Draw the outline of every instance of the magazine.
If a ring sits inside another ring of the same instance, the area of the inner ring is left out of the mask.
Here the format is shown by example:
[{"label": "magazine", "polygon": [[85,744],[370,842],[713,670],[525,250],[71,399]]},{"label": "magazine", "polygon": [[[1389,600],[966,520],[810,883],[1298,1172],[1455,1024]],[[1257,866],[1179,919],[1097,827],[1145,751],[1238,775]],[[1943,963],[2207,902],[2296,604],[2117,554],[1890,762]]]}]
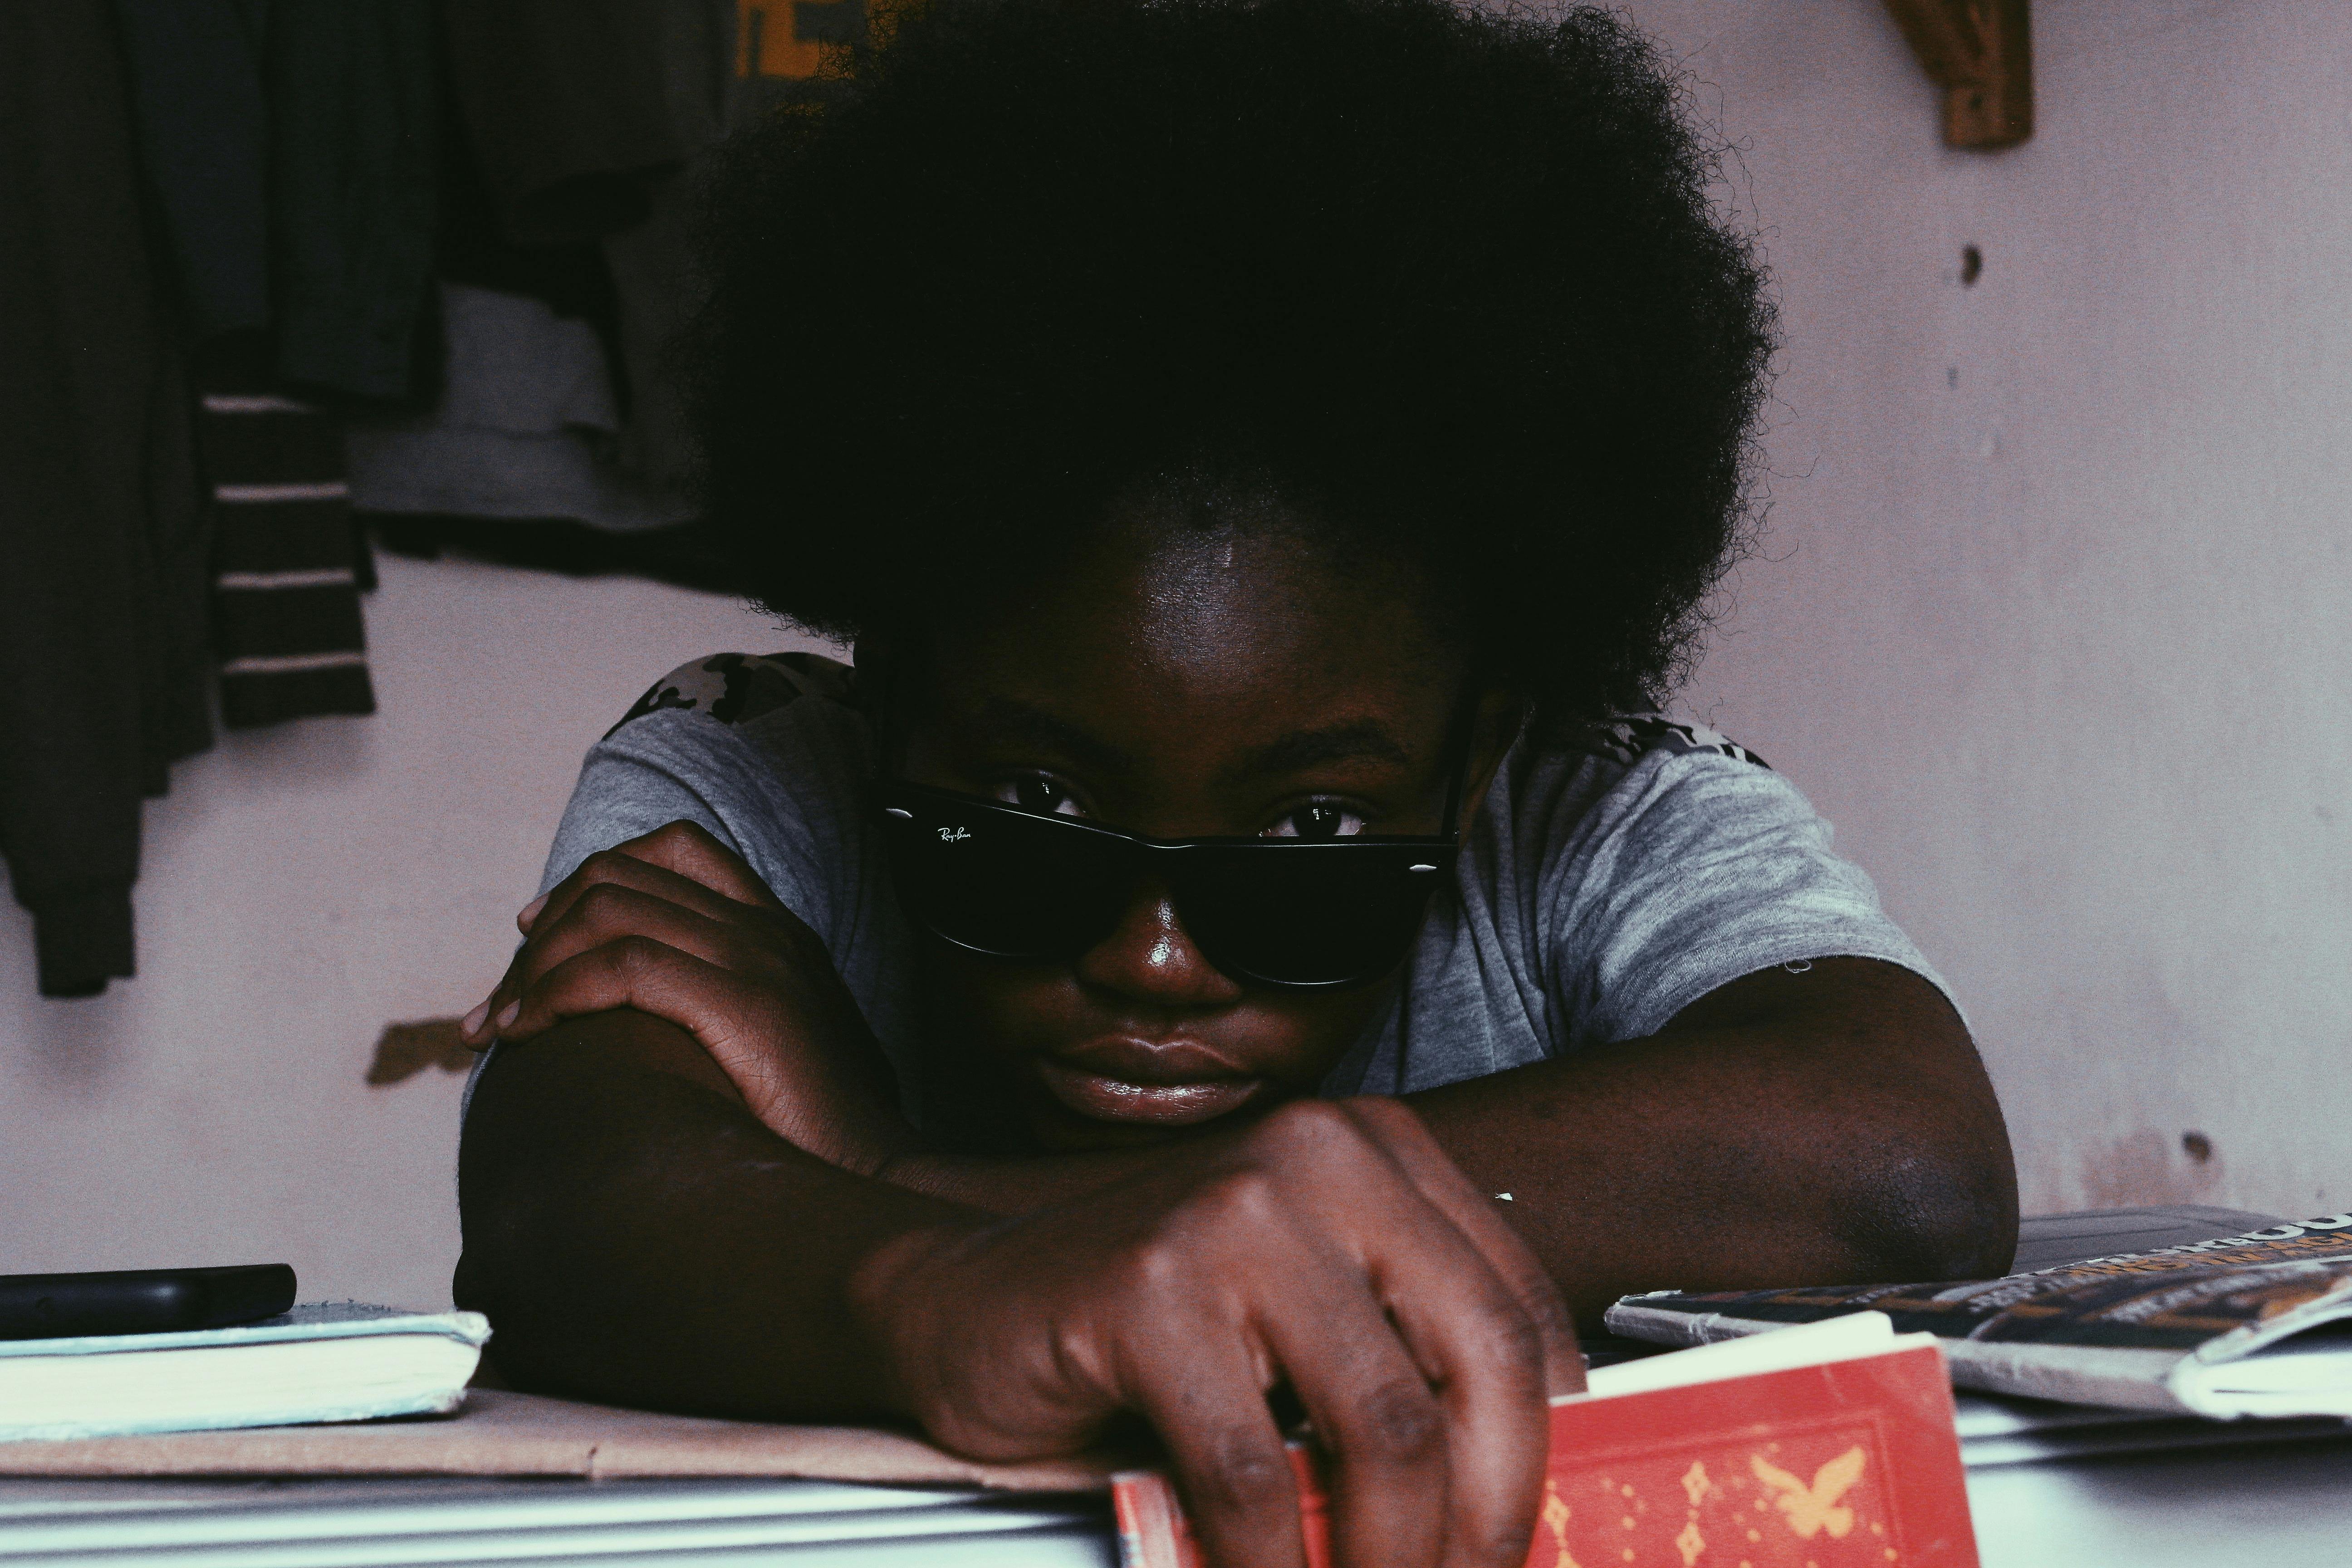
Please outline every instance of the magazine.
[{"label": "magazine", "polygon": [[2346,1212],[2186,1245],[2091,1259],[1990,1280],[1694,1293],[1659,1292],[1624,1298],[1606,1312],[1606,1326],[1619,1335],[1674,1345],[1700,1344],[1861,1311],[1885,1312],[1899,1331],[1938,1335],[1955,1383],[1964,1387],[2093,1405],[2184,1411],[2210,1417],[2326,1415],[2352,1418],[2352,1213]]}]

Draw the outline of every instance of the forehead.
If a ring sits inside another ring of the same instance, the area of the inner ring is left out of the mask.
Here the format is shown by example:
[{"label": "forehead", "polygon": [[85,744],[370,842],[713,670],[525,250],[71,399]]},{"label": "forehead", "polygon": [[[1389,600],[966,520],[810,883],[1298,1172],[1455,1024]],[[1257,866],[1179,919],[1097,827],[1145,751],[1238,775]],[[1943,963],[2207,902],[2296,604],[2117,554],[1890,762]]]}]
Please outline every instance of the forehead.
[{"label": "forehead", "polygon": [[1406,569],[1392,562],[1351,560],[1297,531],[1196,524],[1148,515],[1127,517],[1085,538],[1065,561],[1049,563],[1014,600],[964,617],[941,637],[939,696],[953,710],[1003,699],[1084,723],[1105,737],[1152,744],[1260,743],[1286,731],[1374,719],[1415,732],[1428,712],[1440,723],[1462,679],[1462,660],[1433,637]]}]

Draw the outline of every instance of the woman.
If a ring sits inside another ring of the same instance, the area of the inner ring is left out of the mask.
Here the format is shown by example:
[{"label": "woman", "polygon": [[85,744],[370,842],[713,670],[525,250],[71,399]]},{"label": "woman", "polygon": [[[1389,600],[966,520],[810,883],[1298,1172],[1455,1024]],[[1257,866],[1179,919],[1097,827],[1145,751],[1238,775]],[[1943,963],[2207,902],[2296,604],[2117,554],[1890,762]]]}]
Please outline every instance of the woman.
[{"label": "woman", "polygon": [[1156,1429],[1213,1561],[1255,1568],[1302,1561],[1280,1413],[1303,1410],[1334,1461],[1334,1553],[1343,1564],[1518,1563],[1541,1486],[1545,1395],[1581,1386],[1570,1325],[1629,1289],[1982,1274],[2008,1262],[2015,1201],[2001,1119],[1965,1029],[1933,975],[1793,787],[1728,741],[1651,716],[1736,539],[1769,325],[1753,263],[1706,205],[1706,159],[1645,46],[1597,13],[1549,23],[1462,15],[1438,0],[982,0],[907,22],[824,115],[788,118],[743,144],[717,190],[711,301],[696,341],[711,507],[751,593],[795,623],[856,642],[856,663],[719,655],[667,677],[590,755],[509,974],[467,1022],[487,1058],[464,1130],[459,1300],[494,1315],[499,1368],[521,1385],[671,1408],[804,1418],[895,1415],[981,1458],[1066,1451],[1133,1416]]}]

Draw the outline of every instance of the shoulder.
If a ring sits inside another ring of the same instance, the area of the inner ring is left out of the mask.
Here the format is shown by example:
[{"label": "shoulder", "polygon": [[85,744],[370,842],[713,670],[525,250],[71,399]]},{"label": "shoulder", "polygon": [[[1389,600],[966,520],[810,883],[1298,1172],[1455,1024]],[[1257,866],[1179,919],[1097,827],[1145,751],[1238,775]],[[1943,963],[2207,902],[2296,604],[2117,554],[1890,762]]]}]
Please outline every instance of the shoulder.
[{"label": "shoulder", "polygon": [[803,651],[755,656],[729,651],[688,662],[656,679],[603,737],[608,742],[631,724],[657,713],[677,711],[719,726],[740,727],[809,698],[834,707],[855,710],[858,704],[855,669],[834,659]]},{"label": "shoulder", "polygon": [[1627,818],[1674,795],[1679,801],[1718,790],[1775,796],[1796,794],[1756,752],[1706,725],[1662,713],[1629,713],[1586,726],[1532,731],[1524,738],[1500,778],[1488,809],[1507,816],[1517,853],[1549,859],[1626,825]]},{"label": "shoulder", "polygon": [[1595,900],[1614,909],[1648,897],[1716,896],[1760,874],[1780,854],[1825,857],[1832,833],[1799,788],[1748,749],[1707,726],[1662,714],[1622,715],[1573,737],[1560,737],[1519,763],[1502,805],[1509,818],[1507,853],[1523,897],[1566,922],[1553,936],[1586,920]]},{"label": "shoulder", "polygon": [[1754,882],[1721,872],[1777,828],[1802,837],[1810,814],[1794,790],[1750,751],[1703,724],[1659,713],[1625,713],[1590,726],[1547,725],[1522,735],[1486,799],[1457,870],[1457,900],[1430,922],[1388,1046],[1371,1047],[1364,1081],[1418,1089],[1526,1064],[1594,1041],[1633,1037],[1657,1013],[1654,994],[1679,997],[1684,970],[1669,973],[1651,954],[1657,945],[1701,955],[1730,951],[1716,939],[1749,902]]},{"label": "shoulder", "polygon": [[1583,755],[1606,759],[1628,769],[1653,756],[1717,755],[1769,771],[1769,765],[1759,755],[1712,729],[1691,721],[1657,713],[1625,714],[1583,731],[1571,751]]},{"label": "shoulder", "polygon": [[763,656],[723,652],[689,661],[656,680],[588,752],[572,810],[598,818],[598,833],[636,826],[649,812],[688,816],[707,825],[757,865],[752,844],[798,837],[813,825],[837,824],[853,816],[870,752],[865,716],[856,705],[855,672],[836,660],[802,651]]},{"label": "shoulder", "polygon": [[1692,1001],[1733,980],[1781,963],[1843,955],[1879,958],[1939,981],[1911,941],[1886,917],[1868,875],[1835,851],[1832,828],[1795,784],[1745,747],[1706,726],[1658,714],[1627,715],[1589,731],[1580,747],[1559,746],[1528,769],[1528,793],[1513,802],[1528,829],[1520,846],[1529,927],[1565,1041],[1616,1040],[1653,1034]]},{"label": "shoulder", "polygon": [[557,885],[588,857],[681,820],[698,824],[743,859],[780,901],[815,932],[876,1029],[897,1049],[908,1032],[901,1003],[887,986],[900,971],[899,936],[880,865],[879,834],[871,827],[866,791],[873,763],[867,719],[858,704],[855,672],[839,661],[804,651],[766,655],[720,653],[688,661],[655,680],[588,752],[549,855],[540,890]]},{"label": "shoulder", "polygon": [[702,820],[765,874],[758,850],[815,854],[850,830],[871,765],[869,730],[851,668],[821,655],[798,651],[768,655],[720,653],[687,662],[653,683],[589,752],[572,807],[598,817],[598,833],[635,826],[648,813],[685,815]]},{"label": "shoulder", "polygon": [[584,857],[681,819],[698,823],[746,860],[773,891],[822,934],[832,928],[841,878],[856,857],[864,780],[870,767],[865,715],[856,707],[854,672],[837,661],[801,651],[773,655],[717,654],[688,662],[656,680],[588,752],[548,864],[547,882],[565,877]]}]

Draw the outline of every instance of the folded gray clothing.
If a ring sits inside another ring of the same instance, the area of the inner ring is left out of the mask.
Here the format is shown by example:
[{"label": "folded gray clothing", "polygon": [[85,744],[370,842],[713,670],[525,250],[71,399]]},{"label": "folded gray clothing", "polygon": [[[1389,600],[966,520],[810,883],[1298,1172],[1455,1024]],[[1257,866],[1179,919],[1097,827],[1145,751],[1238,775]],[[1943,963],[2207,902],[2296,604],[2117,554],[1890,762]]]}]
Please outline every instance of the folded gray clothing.
[{"label": "folded gray clothing", "polygon": [[353,420],[346,437],[352,505],[358,510],[521,519],[567,518],[615,532],[662,527],[688,521],[695,510],[682,494],[645,481],[617,461],[621,419],[602,342],[587,321],[559,316],[540,300],[457,283],[443,283],[441,292],[446,350],[444,395],[423,414]]}]

